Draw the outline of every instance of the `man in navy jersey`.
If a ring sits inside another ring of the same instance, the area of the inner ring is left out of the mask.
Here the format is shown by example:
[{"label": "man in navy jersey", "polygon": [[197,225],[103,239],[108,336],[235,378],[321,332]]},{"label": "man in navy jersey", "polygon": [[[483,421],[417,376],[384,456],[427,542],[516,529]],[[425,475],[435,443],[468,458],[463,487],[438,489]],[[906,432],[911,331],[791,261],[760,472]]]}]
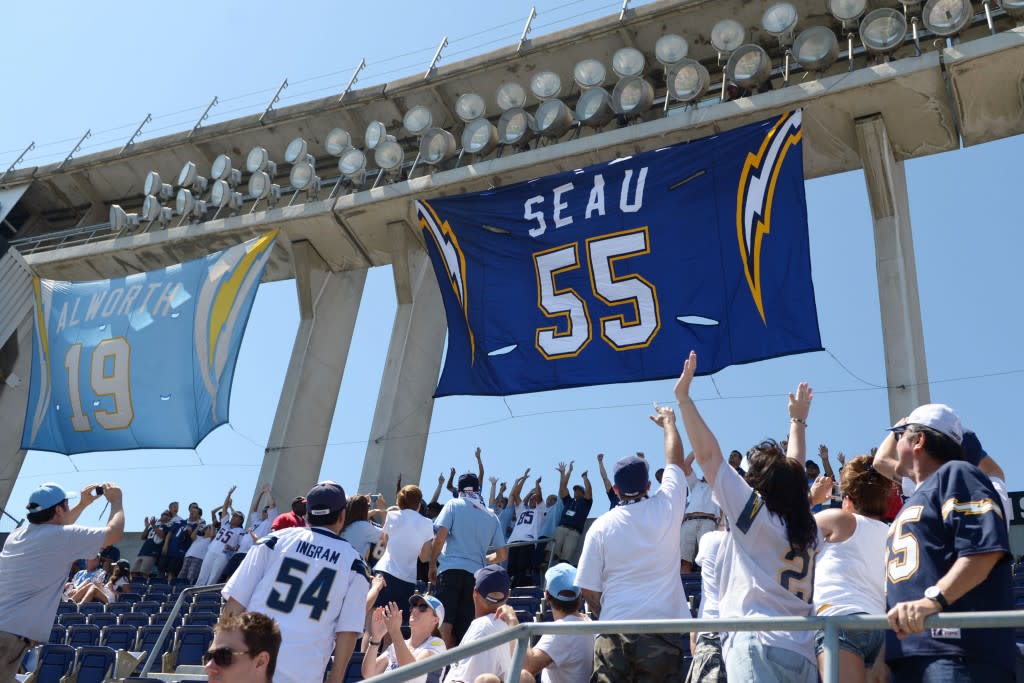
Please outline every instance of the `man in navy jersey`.
[{"label": "man in navy jersey", "polygon": [[963,430],[956,414],[942,403],[921,406],[894,427],[879,449],[875,460],[896,460],[896,475],[910,477],[917,486],[892,525],[888,534],[886,571],[888,617],[892,631],[887,633],[886,656],[894,681],[1014,681],[1015,646],[1012,629],[924,628],[925,618],[940,611],[967,612],[1011,609],[1013,605],[1008,533],[1003,510],[996,491],[988,477],[974,465],[963,461]]}]

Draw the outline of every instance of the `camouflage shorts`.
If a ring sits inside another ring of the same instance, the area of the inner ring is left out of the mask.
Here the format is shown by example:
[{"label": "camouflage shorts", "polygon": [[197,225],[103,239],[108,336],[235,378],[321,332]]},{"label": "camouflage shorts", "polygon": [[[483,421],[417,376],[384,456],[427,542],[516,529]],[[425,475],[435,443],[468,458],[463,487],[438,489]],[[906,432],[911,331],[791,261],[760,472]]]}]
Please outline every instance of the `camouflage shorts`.
[{"label": "camouflage shorts", "polygon": [[682,680],[683,674],[684,638],[687,634],[603,634],[596,637],[594,653],[594,670],[590,679],[590,683],[668,683]]},{"label": "camouflage shorts", "polygon": [[726,673],[722,657],[721,642],[718,634],[701,633],[698,637],[691,664],[687,674],[686,683],[726,683]]}]

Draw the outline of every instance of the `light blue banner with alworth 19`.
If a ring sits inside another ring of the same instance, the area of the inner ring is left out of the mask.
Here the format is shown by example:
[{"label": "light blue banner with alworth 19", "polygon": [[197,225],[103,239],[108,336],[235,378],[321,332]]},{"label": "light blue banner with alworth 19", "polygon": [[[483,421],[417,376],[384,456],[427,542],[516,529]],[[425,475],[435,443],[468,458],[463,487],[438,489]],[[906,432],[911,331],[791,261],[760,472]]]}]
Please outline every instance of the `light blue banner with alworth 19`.
[{"label": "light blue banner with alworth 19", "polygon": [[36,302],[32,378],[21,447],[67,454],[145,448],[194,448],[211,430],[227,421],[234,366],[254,298],[277,235],[276,231],[202,258],[158,270],[107,280],[76,283],[34,279]]}]

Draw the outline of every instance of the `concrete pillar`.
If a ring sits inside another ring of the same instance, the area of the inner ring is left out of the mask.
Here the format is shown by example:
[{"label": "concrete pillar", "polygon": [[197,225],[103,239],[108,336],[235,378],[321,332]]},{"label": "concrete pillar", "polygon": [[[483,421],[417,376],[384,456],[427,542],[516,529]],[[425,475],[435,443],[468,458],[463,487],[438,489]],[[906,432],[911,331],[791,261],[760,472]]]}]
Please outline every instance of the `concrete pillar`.
[{"label": "concrete pillar", "polygon": [[0,440],[0,506],[17,519],[24,519],[26,501],[8,501],[25,459],[26,451],[20,448],[31,376],[32,344],[33,323],[31,314],[24,317],[14,334],[3,346],[6,352],[15,354],[10,369],[10,374],[0,379],[0,433],[6,436]]},{"label": "concrete pillar", "polygon": [[433,407],[433,396],[439,372],[446,330],[446,321],[439,288],[427,254],[406,222],[388,224],[396,250],[393,261],[393,269],[398,302],[387,358],[360,480],[359,491],[366,493],[382,492],[393,503],[397,478],[401,473],[403,484],[419,483]]},{"label": "concrete pillar", "polygon": [[876,269],[878,282],[890,415],[892,423],[909,414],[916,406],[930,402],[930,397],[910,215],[904,162],[895,160],[883,119],[879,114],[856,121],[856,131],[872,213],[876,256]]},{"label": "concrete pillar", "polygon": [[288,511],[289,502],[297,495],[304,495],[318,481],[341,384],[366,276],[366,268],[332,273],[309,242],[299,241],[292,244],[300,312],[300,323],[257,485],[269,484],[282,512]]}]

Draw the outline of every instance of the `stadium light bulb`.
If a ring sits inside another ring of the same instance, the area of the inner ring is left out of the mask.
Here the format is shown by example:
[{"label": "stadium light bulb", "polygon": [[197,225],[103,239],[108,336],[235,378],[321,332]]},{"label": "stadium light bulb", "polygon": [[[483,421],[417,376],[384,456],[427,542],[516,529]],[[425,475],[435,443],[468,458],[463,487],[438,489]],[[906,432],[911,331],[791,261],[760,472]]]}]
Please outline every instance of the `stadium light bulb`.
[{"label": "stadium light bulb", "polygon": [[923,9],[922,18],[926,28],[938,36],[949,37],[958,35],[973,18],[974,14],[970,0],[928,0]]},{"label": "stadium light bulb", "polygon": [[427,164],[434,165],[441,163],[454,155],[457,145],[455,138],[449,131],[438,128],[432,128],[424,132],[420,140],[419,153],[422,160]]},{"label": "stadium light bulb", "polygon": [[497,128],[500,141],[505,144],[515,144],[524,143],[533,137],[535,123],[532,116],[521,108],[514,108],[504,111],[499,120]]},{"label": "stadium light bulb", "polygon": [[394,171],[400,168],[404,159],[404,151],[399,143],[394,140],[382,140],[374,149],[374,162],[380,168],[387,171]]},{"label": "stadium light bulb", "polygon": [[530,85],[530,89],[536,98],[543,101],[558,97],[561,91],[561,79],[557,73],[550,71],[543,71],[536,74],[531,78]]},{"label": "stadium light bulb", "polygon": [[309,190],[319,186],[319,179],[316,175],[314,165],[307,159],[293,165],[289,174],[289,181],[291,186],[297,190]]},{"label": "stadium light bulb", "polygon": [[583,89],[597,87],[602,85],[606,78],[606,70],[603,64],[596,59],[584,59],[577,63],[574,68],[574,81]]},{"label": "stadium light bulb", "polygon": [[208,182],[206,178],[199,175],[197,165],[193,162],[189,161],[184,164],[178,176],[178,185],[185,188],[194,189],[201,194],[206,190]]},{"label": "stadium light bulb", "polygon": [[195,203],[195,199],[191,192],[184,188],[182,188],[177,192],[175,204],[175,210],[178,215],[186,216],[191,214]]},{"label": "stadium light bulb", "polygon": [[676,100],[686,103],[690,103],[698,99],[707,91],[710,81],[710,76],[707,70],[700,62],[690,59],[684,59],[670,70],[667,79],[667,85],[669,92]]},{"label": "stadium light bulb", "polygon": [[575,107],[575,118],[582,124],[595,128],[602,127],[615,117],[611,105],[611,96],[604,88],[598,87],[586,89],[580,96]]},{"label": "stadium light bulb", "polygon": [[469,123],[462,132],[461,139],[463,148],[470,153],[480,155],[486,155],[498,145],[498,130],[488,119],[480,118]]},{"label": "stadium light bulb", "polygon": [[566,104],[559,99],[549,99],[540,105],[535,116],[536,129],[539,134],[551,137],[559,137],[573,126],[573,113]]},{"label": "stadium light bulb", "polygon": [[762,16],[762,26],[768,34],[778,37],[782,37],[792,34],[797,24],[798,14],[796,7],[791,2],[778,2],[767,8]]},{"label": "stadium light bulb", "polygon": [[756,88],[766,81],[770,75],[771,67],[771,61],[766,51],[760,45],[752,44],[745,44],[733,51],[726,66],[726,73],[727,79],[742,88]]},{"label": "stadium light bulb", "polygon": [[612,62],[612,69],[615,74],[621,77],[638,76],[643,73],[646,62],[643,53],[635,48],[629,47],[619,48],[613,55]]},{"label": "stadium light bulb", "polygon": [[455,105],[455,111],[460,120],[467,123],[483,117],[486,113],[486,105],[483,97],[476,93],[469,92],[461,95],[457,98]]},{"label": "stadium light bulb", "polygon": [[303,138],[299,137],[290,141],[286,148],[284,155],[285,162],[289,164],[294,164],[305,159],[308,153],[308,144]]},{"label": "stadium light bulb", "polygon": [[210,200],[213,205],[219,208],[223,207],[228,203],[232,191],[226,180],[222,179],[218,179],[214,181],[210,194]]},{"label": "stadium light bulb", "polygon": [[500,85],[496,93],[496,101],[499,108],[504,112],[514,109],[523,107],[526,100],[526,93],[522,86],[515,82],[506,82]]},{"label": "stadium light bulb", "polygon": [[679,63],[688,55],[688,41],[681,36],[674,34],[667,34],[662,36],[656,41],[655,48],[655,53],[657,61],[664,66],[668,67]]},{"label": "stadium light bulb", "polygon": [[907,24],[905,15],[897,10],[886,8],[880,8],[872,11],[865,16],[859,28],[861,40],[867,50],[873,54],[882,55],[890,54],[902,45],[907,32]]},{"label": "stadium light bulb", "polygon": [[792,51],[795,59],[803,68],[809,71],[823,71],[828,68],[837,60],[839,51],[838,40],[832,30],[824,26],[816,26],[800,32],[793,44]]},{"label": "stadium light bulb", "polygon": [[372,121],[367,127],[365,131],[364,138],[365,145],[367,149],[372,150],[379,144],[386,139],[387,133],[384,124],[378,121]]},{"label": "stadium light bulb", "polygon": [[853,22],[860,18],[864,13],[866,9],[867,0],[829,0],[829,10],[834,17],[842,23]]},{"label": "stadium light bulb", "polygon": [[339,159],[339,171],[347,178],[353,179],[359,176],[365,171],[366,163],[366,156],[362,151],[353,147],[345,151]]},{"label": "stadium light bulb", "polygon": [[248,184],[248,190],[250,195],[256,199],[262,199],[269,196],[271,189],[272,182],[268,173],[264,171],[256,171],[250,178]]},{"label": "stadium light bulb", "polygon": [[341,128],[335,128],[330,131],[325,140],[325,147],[328,153],[335,157],[339,157],[352,146],[352,139],[350,134],[345,130]]},{"label": "stadium light bulb", "polygon": [[254,173],[264,171],[271,176],[276,175],[276,164],[270,158],[269,153],[263,146],[254,146],[249,152],[246,159],[246,168],[249,173]]},{"label": "stadium light bulb", "polygon": [[620,80],[616,85],[611,95],[612,107],[616,113],[631,117],[642,115],[652,104],[654,97],[653,86],[641,77],[637,76],[628,76]]},{"label": "stadium light bulb", "polygon": [[114,204],[110,206],[109,215],[109,221],[113,230],[120,232],[129,227],[135,227],[139,225],[140,221],[138,214],[125,212],[120,205]]},{"label": "stadium light bulb", "polygon": [[422,105],[416,105],[407,111],[403,119],[403,127],[412,135],[418,136],[431,127],[432,123],[432,115],[430,110],[426,107]]},{"label": "stadium light bulb", "polygon": [[745,31],[742,25],[738,21],[731,19],[723,19],[715,24],[712,30],[710,39],[713,46],[718,52],[728,54],[743,44],[745,37]]},{"label": "stadium light bulb", "polygon": [[141,215],[144,220],[149,221],[156,220],[160,215],[161,209],[162,207],[157,196],[148,193],[144,200]]},{"label": "stadium light bulb", "polygon": [[222,154],[217,156],[211,166],[211,179],[215,181],[220,179],[226,181],[231,188],[236,187],[241,181],[241,170],[233,168],[231,159],[227,154]]},{"label": "stadium light bulb", "polygon": [[149,195],[154,195],[166,200],[174,196],[173,187],[169,184],[163,183],[159,173],[155,171],[151,171],[147,175],[144,182],[144,194]]},{"label": "stadium light bulb", "polygon": [[998,0],[999,6],[1011,16],[1018,20],[1024,18],[1024,0]]}]

